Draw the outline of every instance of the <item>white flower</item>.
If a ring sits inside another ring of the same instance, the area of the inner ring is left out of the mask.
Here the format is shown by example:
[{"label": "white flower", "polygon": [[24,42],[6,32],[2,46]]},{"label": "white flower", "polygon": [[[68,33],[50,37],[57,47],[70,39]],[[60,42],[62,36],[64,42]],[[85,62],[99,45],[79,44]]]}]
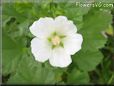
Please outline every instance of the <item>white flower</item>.
[{"label": "white flower", "polygon": [[36,60],[40,62],[44,62],[48,60],[49,60],[50,64],[55,67],[66,67],[72,62],[71,55],[75,54],[77,52],[81,49],[82,42],[83,40],[82,35],[77,33],[77,29],[75,25],[74,25],[72,21],[68,20],[65,16],[59,16],[54,19],[49,17],[41,18],[33,23],[30,27],[30,29],[31,33],[36,37],[32,39],[31,44],[31,50]]}]

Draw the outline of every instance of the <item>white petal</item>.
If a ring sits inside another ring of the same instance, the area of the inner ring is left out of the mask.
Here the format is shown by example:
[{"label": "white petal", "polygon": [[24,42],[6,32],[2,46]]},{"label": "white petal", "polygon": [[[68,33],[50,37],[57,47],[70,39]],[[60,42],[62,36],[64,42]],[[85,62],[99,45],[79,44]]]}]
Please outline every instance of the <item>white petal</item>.
[{"label": "white petal", "polygon": [[67,52],[68,53],[71,55],[72,55],[79,51],[81,48],[82,43],[83,39],[81,34],[74,34],[70,35],[63,40],[63,44],[65,49]]},{"label": "white petal", "polygon": [[55,20],[62,23],[63,22],[67,21],[68,20],[66,16],[59,16],[55,18]]},{"label": "white petal", "polygon": [[69,20],[64,16],[59,16],[55,18],[55,25],[57,29],[55,30],[60,34],[65,35],[75,33],[77,32],[77,28],[76,27],[73,23],[73,22]]},{"label": "white petal", "polygon": [[65,50],[63,48],[59,47],[60,48],[55,48],[53,51],[52,57],[50,58],[49,59],[50,64],[55,67],[67,67],[69,64],[70,66],[70,64],[72,61],[71,56],[65,52]]},{"label": "white petal", "polygon": [[54,20],[53,19],[49,17],[44,17],[46,18],[41,18],[37,21],[36,21],[30,26],[30,30],[33,35],[40,38],[47,38],[49,35],[50,37],[50,35],[54,30],[55,29],[54,26]]},{"label": "white petal", "polygon": [[32,39],[31,44],[31,49],[34,56],[36,60],[40,62],[44,62],[50,58],[51,56],[51,48],[49,44],[47,42],[37,38],[33,38],[35,39]]}]

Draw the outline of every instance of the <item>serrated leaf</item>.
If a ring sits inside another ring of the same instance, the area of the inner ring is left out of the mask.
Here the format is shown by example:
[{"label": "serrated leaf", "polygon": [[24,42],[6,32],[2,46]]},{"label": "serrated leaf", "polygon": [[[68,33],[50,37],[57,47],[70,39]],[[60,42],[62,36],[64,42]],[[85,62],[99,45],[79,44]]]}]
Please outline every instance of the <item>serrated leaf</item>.
[{"label": "serrated leaf", "polygon": [[74,69],[71,71],[72,72],[68,74],[68,84],[76,84],[74,85],[87,84],[89,81],[89,76],[87,72],[85,72],[78,70]]},{"label": "serrated leaf", "polygon": [[87,14],[91,7],[85,7],[85,8],[78,6],[76,6],[76,2],[69,4],[68,2],[64,9],[65,11],[64,15],[68,17],[69,19],[73,20],[75,24],[76,24],[78,29],[82,28],[83,22],[83,17],[86,13]]},{"label": "serrated leaf", "polygon": [[[15,17],[16,18],[18,22],[22,22],[26,19],[28,18],[28,14],[26,13],[25,12],[28,12],[28,10],[24,10],[24,12],[25,13],[21,13],[20,11],[22,10],[23,11],[23,8],[20,8],[20,7],[15,4],[17,3],[4,3],[3,6],[3,10],[2,10],[4,15],[3,16],[4,21],[5,20],[9,18],[10,17]],[[28,8],[25,6],[24,6],[24,9]],[[22,4],[21,5],[22,7]],[[24,4],[23,3],[23,5],[24,5]],[[29,8],[29,10],[30,10],[30,9]]]},{"label": "serrated leaf", "polygon": [[97,9],[91,9],[89,13],[88,14],[84,16],[84,24],[83,28],[78,31],[83,35],[83,43],[81,51],[80,51],[76,54],[75,54],[73,58],[74,60],[77,64],[80,69],[86,71],[90,71],[94,69],[95,69],[95,67],[99,64],[103,57],[102,54],[99,49],[103,47],[106,41],[107,40],[103,37],[102,32],[104,30],[108,27],[111,22],[111,14],[107,12],[101,11]]},{"label": "serrated leaf", "polygon": [[42,66],[45,65],[35,61],[32,56],[24,55],[23,58],[22,58],[20,63],[17,69],[17,72],[13,75],[12,76],[8,81],[9,84],[54,84],[55,82],[55,75],[53,70],[47,67]]},{"label": "serrated leaf", "polygon": [[20,55],[22,51],[21,46],[19,43],[15,42],[8,36],[4,33],[3,33],[2,37],[3,35],[2,42],[3,46],[2,44],[3,48],[2,46],[2,62],[3,74],[8,74],[15,71],[17,69],[15,69],[18,63],[19,55]]}]

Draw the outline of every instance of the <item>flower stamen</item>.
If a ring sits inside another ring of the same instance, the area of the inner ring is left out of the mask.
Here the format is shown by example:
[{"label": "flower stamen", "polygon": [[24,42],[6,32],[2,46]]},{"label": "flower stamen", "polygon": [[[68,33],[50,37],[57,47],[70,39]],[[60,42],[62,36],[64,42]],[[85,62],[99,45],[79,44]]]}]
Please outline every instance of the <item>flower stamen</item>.
[{"label": "flower stamen", "polygon": [[60,44],[61,40],[59,36],[55,35],[57,36],[52,37],[51,40],[52,44],[56,46]]}]

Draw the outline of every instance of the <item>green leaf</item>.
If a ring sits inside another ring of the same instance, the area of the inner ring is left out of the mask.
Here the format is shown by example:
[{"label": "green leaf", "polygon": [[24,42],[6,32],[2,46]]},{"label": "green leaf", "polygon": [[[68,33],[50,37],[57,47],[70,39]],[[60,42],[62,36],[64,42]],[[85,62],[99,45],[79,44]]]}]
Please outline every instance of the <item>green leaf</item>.
[{"label": "green leaf", "polygon": [[2,38],[3,36],[2,41],[2,45],[3,43],[2,47],[3,45],[2,50],[2,62],[3,74],[8,74],[15,71],[16,69],[16,65],[17,67],[19,60],[18,62],[21,52],[22,52],[21,45],[19,43],[15,42],[8,36],[3,32]]},{"label": "green leaf", "polygon": [[69,73],[67,79],[68,77],[68,84],[76,84],[74,85],[79,84],[87,84],[89,81],[89,76],[87,72],[85,72],[78,70],[74,69],[70,72],[72,73]]},{"label": "green leaf", "polygon": [[105,11],[101,11],[98,9],[94,8],[90,10],[88,14],[84,16],[84,23],[83,28],[82,28],[78,31],[82,34],[83,38],[83,43],[81,51],[80,51],[73,56],[74,62],[76,62],[78,66],[81,70],[87,71],[91,71],[91,70],[95,69],[95,68],[101,61],[103,57],[102,54],[99,49],[103,47],[106,41],[106,37],[105,39],[103,35],[102,36],[102,31],[106,29],[109,25],[111,22],[111,14]]},{"label": "green leaf", "polygon": [[[83,8],[83,7],[76,6],[76,3],[75,2],[73,3],[70,2],[66,4],[64,8],[65,13],[63,14],[66,16],[73,21],[74,21],[74,24],[76,24],[78,29],[82,28],[83,22],[83,17],[86,13],[87,14],[91,7],[87,7]],[[70,4],[69,5],[69,3],[70,3]]]},{"label": "green leaf", "polygon": [[13,75],[12,76],[8,81],[8,84],[54,84],[55,82],[55,75],[54,71],[50,68],[45,66],[45,64],[42,64],[36,61],[35,60],[33,57],[25,54],[21,60],[21,61],[17,69],[17,72]]},{"label": "green leaf", "polygon": [[[26,19],[27,19],[29,15],[29,11],[30,11],[32,6],[31,3],[28,7],[28,4],[22,3],[3,3],[3,12],[4,16],[3,14],[3,19],[6,20],[10,17],[15,17],[16,18],[18,22],[22,22]],[[22,7],[23,6],[25,7]]]}]

